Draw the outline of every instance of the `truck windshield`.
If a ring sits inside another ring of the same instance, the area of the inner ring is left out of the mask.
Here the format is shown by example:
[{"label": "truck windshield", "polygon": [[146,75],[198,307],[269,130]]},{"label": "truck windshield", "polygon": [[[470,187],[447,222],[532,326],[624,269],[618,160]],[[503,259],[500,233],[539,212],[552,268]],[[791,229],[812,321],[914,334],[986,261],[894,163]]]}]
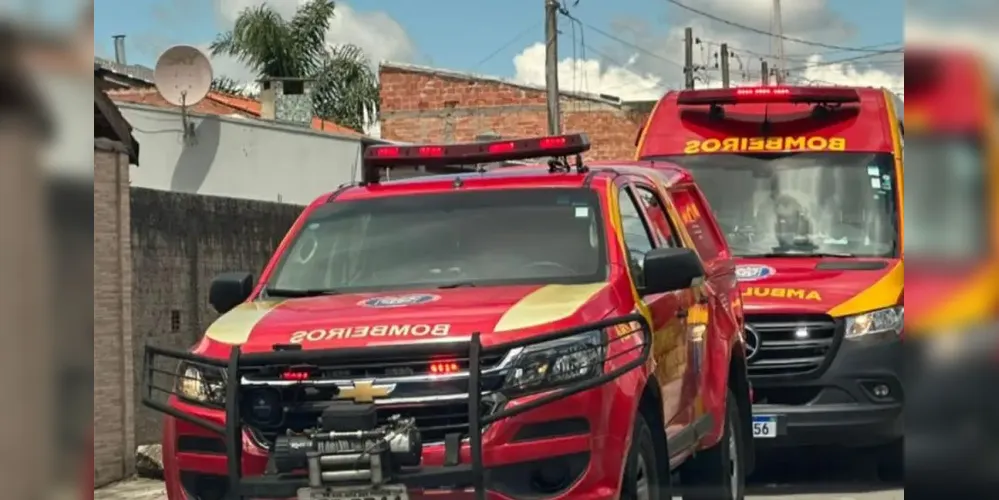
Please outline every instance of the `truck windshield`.
[{"label": "truck windshield", "polygon": [[562,283],[566,284],[599,282],[607,280],[606,252],[599,201],[594,191],[583,189],[529,189],[521,190],[472,190],[441,193],[382,197],[351,201],[336,201],[315,209],[282,257],[268,287],[286,292],[343,293],[413,288]]},{"label": "truck windshield", "polygon": [[963,136],[938,134],[914,136],[910,134],[907,141],[905,181],[907,218],[905,225],[907,236],[906,247],[910,257],[921,259],[959,261],[974,259],[986,253],[989,240],[988,224],[987,171],[981,140],[971,135]]},{"label": "truck windshield", "polygon": [[896,180],[892,156],[888,154],[832,152],[809,153],[680,155],[660,158],[680,165],[690,170],[698,182],[716,215],[736,256],[748,257],[795,256],[891,257],[899,255]]}]

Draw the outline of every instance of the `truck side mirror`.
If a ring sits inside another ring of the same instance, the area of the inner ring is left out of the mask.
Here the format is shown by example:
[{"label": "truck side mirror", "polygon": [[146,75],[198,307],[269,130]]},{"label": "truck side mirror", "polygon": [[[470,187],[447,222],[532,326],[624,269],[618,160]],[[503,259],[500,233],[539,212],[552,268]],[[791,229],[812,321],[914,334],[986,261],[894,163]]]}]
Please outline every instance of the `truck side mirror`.
[{"label": "truck side mirror", "polygon": [[254,278],[251,273],[241,272],[233,272],[219,275],[211,282],[209,293],[209,302],[218,313],[223,314],[231,310],[248,299],[252,293],[254,285]]},{"label": "truck side mirror", "polygon": [[642,290],[643,294],[657,294],[687,289],[691,287],[695,281],[704,279],[705,271],[701,260],[693,250],[682,248],[660,248],[649,251],[644,258],[644,270],[645,282]]}]

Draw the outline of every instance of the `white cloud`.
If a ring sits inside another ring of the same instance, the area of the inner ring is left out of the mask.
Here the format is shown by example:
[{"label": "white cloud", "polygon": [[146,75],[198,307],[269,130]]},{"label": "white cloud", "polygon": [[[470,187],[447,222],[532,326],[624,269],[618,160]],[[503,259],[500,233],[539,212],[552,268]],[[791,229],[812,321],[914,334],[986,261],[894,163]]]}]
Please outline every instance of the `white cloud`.
[{"label": "white cloud", "polygon": [[984,26],[978,23],[939,23],[917,16],[907,16],[905,25],[906,33],[906,43],[923,46],[931,46],[937,48],[952,48],[969,49],[977,52],[989,59],[994,66],[999,66],[999,52],[993,49],[999,46],[999,32],[990,27]]},{"label": "white cloud", "polygon": [[[588,34],[590,45],[594,39],[607,42],[607,46],[600,45],[601,57],[576,60],[565,58],[558,64],[561,89],[614,95],[626,100],[659,98],[667,89],[683,88],[683,27],[690,26],[701,43],[695,48],[694,63],[708,68],[698,72],[698,87],[720,87],[720,72],[715,68],[718,43],[725,41],[734,55],[730,62],[731,82],[734,86],[759,84],[760,78],[760,57],[771,53],[772,38],[698,17],[689,17],[673,23],[675,27],[657,38],[644,20],[620,21],[611,28],[615,34],[645,49],[640,51]],[[858,52],[839,52],[792,42],[784,42],[788,67],[794,82],[867,86],[884,86],[901,92],[903,86],[902,66],[896,56],[865,57],[852,61],[838,61],[866,55]],[[857,45],[848,41],[852,28],[828,9],[828,0],[797,0],[785,3],[782,14],[784,31],[788,36],[824,42],[831,45]],[[765,31],[770,29],[771,0],[706,0],[690,5]],[[514,57],[515,80],[536,85],[544,84],[544,44],[537,43],[528,47]],[[770,68],[776,67],[776,59],[770,59]],[[892,58],[895,62],[885,63],[885,58]]]},{"label": "white cloud", "polygon": [[[326,37],[327,43],[331,45],[352,44],[361,48],[374,65],[383,60],[408,62],[413,59],[415,52],[415,45],[400,23],[383,11],[357,11],[345,2],[337,2],[335,16],[331,21]],[[230,28],[240,12],[247,8],[267,4],[286,19],[292,18],[299,6],[308,0],[216,0],[216,8],[225,30]],[[241,81],[250,81],[256,78],[255,74],[239,61],[229,57],[213,57],[213,63],[217,75],[225,75]]]}]

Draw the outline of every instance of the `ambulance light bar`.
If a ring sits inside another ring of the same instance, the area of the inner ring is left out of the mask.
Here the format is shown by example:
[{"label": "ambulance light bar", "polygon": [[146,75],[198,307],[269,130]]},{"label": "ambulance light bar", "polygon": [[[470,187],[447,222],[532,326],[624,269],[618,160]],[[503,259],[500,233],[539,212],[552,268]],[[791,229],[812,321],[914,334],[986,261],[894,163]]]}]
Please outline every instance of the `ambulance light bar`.
[{"label": "ambulance light bar", "polygon": [[804,103],[821,104],[844,103],[860,103],[860,97],[857,91],[851,88],[827,87],[739,87],[741,88],[723,89],[693,90],[681,91],[677,101],[679,105],[710,105],[715,106],[746,103]]},{"label": "ambulance light bar", "polygon": [[485,163],[494,163],[544,157],[562,157],[580,154],[590,149],[590,143],[586,134],[574,134],[499,141],[433,145],[399,146],[370,146],[364,153],[364,163],[366,167],[386,168],[397,166],[432,165],[469,165]]}]

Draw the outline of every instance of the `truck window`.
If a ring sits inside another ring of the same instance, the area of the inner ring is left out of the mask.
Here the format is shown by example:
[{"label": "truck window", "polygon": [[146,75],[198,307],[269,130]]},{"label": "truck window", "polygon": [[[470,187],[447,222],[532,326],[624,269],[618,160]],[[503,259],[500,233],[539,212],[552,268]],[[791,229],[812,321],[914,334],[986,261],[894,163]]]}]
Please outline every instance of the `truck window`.
[{"label": "truck window", "polygon": [[606,248],[598,198],[590,189],[573,189],[466,191],[362,199],[330,203],[314,210],[280,262],[270,281],[274,288],[293,290],[328,290],[345,293],[448,285],[477,286],[521,284],[565,284],[602,282],[607,279]]},{"label": "truck window", "polygon": [[682,220],[693,242],[698,253],[705,262],[718,258],[722,245],[718,242],[716,234],[712,227],[703,220],[705,216],[711,217],[711,213],[704,205],[697,193],[690,187],[683,187],[673,191],[673,198]]},{"label": "truck window", "polygon": [[660,198],[653,190],[646,186],[640,185],[635,185],[635,189],[639,199],[649,218],[652,228],[668,248],[677,248],[682,246],[673,228],[664,205]]},{"label": "truck window", "polygon": [[629,255],[632,272],[637,285],[644,283],[643,267],[645,254],[654,248],[654,241],[646,226],[637,202],[629,189],[623,187],[619,194],[619,206],[622,223],[622,230]]}]

